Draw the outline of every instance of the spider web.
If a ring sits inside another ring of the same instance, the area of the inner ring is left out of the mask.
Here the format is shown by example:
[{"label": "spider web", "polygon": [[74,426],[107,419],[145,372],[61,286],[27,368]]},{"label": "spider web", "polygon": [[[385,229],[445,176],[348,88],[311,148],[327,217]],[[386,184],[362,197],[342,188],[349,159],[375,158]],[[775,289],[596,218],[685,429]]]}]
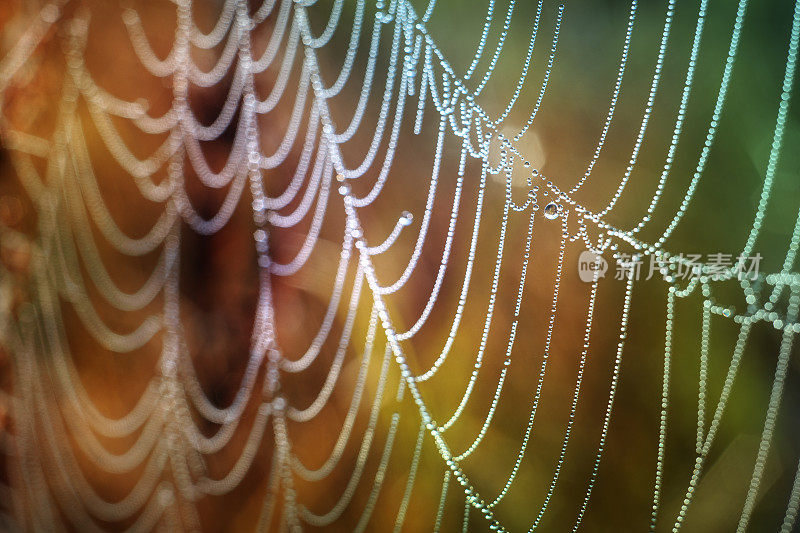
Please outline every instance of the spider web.
[{"label": "spider web", "polygon": [[[14,426],[1,440],[9,461],[9,486],[2,486],[10,528],[53,530],[64,522],[78,529],[201,529],[200,507],[210,498],[240,489],[252,469],[266,469],[266,492],[258,507],[258,528],[331,527],[354,515],[356,531],[367,529],[400,445],[410,453],[395,505],[395,531],[405,524],[425,449],[433,451],[443,476],[432,529],[445,528],[445,510],[456,492],[464,507],[456,513],[463,530],[481,520],[492,530],[507,530],[499,506],[512,491],[525,458],[533,454],[534,427],[562,317],[565,258],[576,245],[604,257],[654,256],[664,265],[666,316],[656,462],[652,491],[651,530],[661,521],[683,526],[732,396],[745,349],[755,327],[764,322],[781,334],[766,414],[737,528],[748,528],[764,478],[799,323],[800,280],[794,266],[800,238],[800,217],[793,226],[780,271],[740,279],[737,269],[690,263],[683,253],[664,247],[691,207],[717,135],[737,57],[749,1],[739,0],[713,108],[693,174],[678,206],[650,241],[641,237],[663,197],[684,126],[707,16],[708,0],[700,2],[672,136],[654,194],[636,222],[625,229],[609,222],[636,168],[658,94],[676,8],[674,0],[668,1],[648,94],[628,164],[609,202],[592,210],[577,198],[590,186],[619,102],[639,5],[632,1],[608,111],[590,162],[574,186],[542,173],[524,143],[546,98],[566,8],[537,5],[521,73],[504,108],[492,115],[479,104],[504,53],[516,4],[490,1],[473,57],[462,74],[449,62],[428,28],[438,13],[435,0],[418,9],[406,0],[330,2],[267,0],[253,10],[245,0],[224,0],[213,28],[205,34],[195,23],[191,0],[174,0],[175,27],[168,55],[159,56],[139,12],[127,6],[121,15],[140,66],[171,89],[165,112],[152,115],[149,100],[116,97],[97,80],[85,58],[91,11],[64,1],[21,14],[24,32],[0,63],[0,88],[7,92],[41,66],[36,57],[56,27],[64,79],[49,93],[58,103],[52,133],[44,136],[19,128],[4,114],[2,133],[13,167],[38,215],[33,242],[9,227],[0,227],[4,248],[30,250],[29,304],[13,308],[14,275],[4,270],[1,340],[11,357],[11,388],[1,396]],[[224,408],[207,391],[192,351],[181,292],[183,251],[194,234],[210,236],[250,224],[258,287],[244,370]],[[496,427],[519,336],[531,336],[523,302],[537,252],[532,242],[539,233],[555,236],[553,275],[541,330],[541,360],[529,379],[524,429],[505,472],[492,472],[493,484],[471,458]],[[700,314],[695,460],[676,516],[662,513],[671,385],[678,311]],[[76,320],[117,365],[157,345],[154,369],[123,417],[108,417],[87,391],[76,344],[68,339]],[[579,401],[592,348],[601,281],[596,274],[582,304],[578,365],[554,468],[546,477],[544,498],[526,517],[533,531],[552,507],[578,418]],[[573,531],[583,524],[603,459],[619,384],[636,279],[630,276],[615,310],[606,306],[604,314],[617,317],[613,356],[600,416],[599,440],[574,510]],[[772,142],[756,212],[740,254],[753,255],[772,196],[793,89],[800,27],[800,0],[794,6]],[[142,198],[159,207],[156,222],[139,238],[123,232],[101,186],[93,158],[100,152],[123,170]],[[285,278],[321,285],[328,301],[319,319],[296,332],[308,345],[289,349],[280,342],[276,281]],[[411,191],[423,208],[381,203],[392,182],[404,179],[395,165],[403,131],[434,143],[425,191]],[[345,412],[329,455],[316,462],[301,457],[316,436],[299,428],[324,415],[334,402]],[[145,282],[129,292],[108,272],[102,246],[130,258],[157,256]],[[732,326],[737,333],[718,396],[709,387],[711,331]],[[443,408],[435,385],[457,354],[472,365],[451,409]],[[90,481],[89,470],[136,477],[131,490],[111,498]],[[198,86],[223,93],[213,121],[203,121],[192,108],[191,92]],[[311,398],[292,396],[291,380],[321,366],[324,378]],[[301,499],[301,487],[327,480],[336,497],[329,508]],[[415,346],[433,318],[448,332],[424,358]],[[800,474],[791,489],[781,531],[792,530],[800,503]],[[489,401],[478,427],[462,428],[466,410],[484,394]],[[140,157],[125,136],[131,127],[154,139],[149,155]],[[535,66],[541,75],[531,110],[517,109]],[[427,282],[421,310],[403,305],[404,288]],[[218,201],[213,212],[192,202],[198,189],[214,190]],[[430,280],[415,278],[433,243],[436,250]],[[335,477],[350,444],[358,449],[346,478]],[[227,139],[231,150],[211,161],[207,143]],[[393,210],[393,228],[372,227],[377,213]],[[490,391],[479,387],[479,375],[498,369]],[[342,224],[338,242],[323,241],[338,217]],[[465,258],[453,251],[468,222]],[[675,274],[688,265],[702,274],[685,281]],[[285,188],[276,192],[270,176],[289,176]],[[308,271],[317,256],[336,268]],[[212,464],[220,452],[229,460],[225,472]],[[287,240],[297,244],[291,254],[273,248]],[[455,270],[460,285],[453,291],[444,282]],[[112,325],[99,305],[115,308]],[[404,421],[414,436],[400,441]],[[542,64],[534,64],[534,51],[545,50]],[[373,477],[364,477],[370,459],[376,464]],[[345,26],[344,46],[333,44]],[[366,486],[366,497],[356,498],[358,485]],[[366,420],[356,423],[366,400]],[[475,308],[481,320],[464,319]],[[311,22],[323,12],[321,29]],[[489,289],[476,296],[481,280]],[[107,446],[115,438],[127,446]]]}]

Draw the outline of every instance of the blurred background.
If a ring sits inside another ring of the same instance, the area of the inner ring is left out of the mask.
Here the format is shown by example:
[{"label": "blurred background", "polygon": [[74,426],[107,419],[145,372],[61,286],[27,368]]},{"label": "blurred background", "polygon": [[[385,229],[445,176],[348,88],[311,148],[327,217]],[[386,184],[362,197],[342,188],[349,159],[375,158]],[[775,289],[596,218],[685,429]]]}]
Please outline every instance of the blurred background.
[{"label": "blurred background", "polygon": [[[4,147],[0,157],[0,206],[3,315],[20,330],[33,327],[22,318],[39,304],[36,260],[45,216],[21,178],[6,133],[13,130],[50,139],[57,127],[66,70],[65,47],[71,18],[89,16],[84,64],[99,87],[124,100],[146,99],[154,117],[168,111],[173,97],[171,82],[148,74],[133,52],[123,20],[124,9],[135,8],[157,55],[166,57],[175,37],[176,9],[172,2],[83,0],[64,4],[61,16],[2,95]],[[493,511],[508,531],[528,530],[547,501],[538,530],[571,531],[584,499],[599,446],[619,337],[625,282],[614,278],[614,262],[598,286],[586,363],[566,454],[560,457],[581,361],[591,285],[578,277],[578,256],[585,248],[579,240],[566,246],[547,372],[527,450],[510,491]],[[753,223],[767,165],[780,98],[794,5],[787,0],[749,4],[728,97],[707,166],[686,215],[663,247],[673,253],[740,254]],[[532,243],[511,364],[503,366],[523,263],[530,210],[510,215],[497,297],[482,366],[461,420],[446,433],[451,450],[460,454],[481,430],[503,369],[507,371],[497,410],[479,449],[461,464],[473,485],[490,501],[503,487],[523,442],[543,359],[561,238],[561,222],[535,214]],[[667,283],[658,275],[635,284],[613,413],[596,482],[580,529],[587,531],[644,531],[650,524],[662,403]],[[565,192],[578,183],[594,153],[613,93],[631,5],[625,1],[570,0],[565,3],[553,69],[538,115],[517,146],[533,167]],[[206,395],[219,407],[231,403],[245,373],[258,291],[258,274],[247,191],[227,226],[208,237],[181,226],[180,314],[189,354]],[[770,324],[754,324],[724,416],[683,527],[684,531],[735,531],[750,481],[773,381],[782,334]],[[396,401],[400,372],[391,364],[365,469],[341,518],[323,530],[350,531],[364,518],[368,532],[393,529],[406,487],[421,421],[409,394]],[[415,97],[409,99],[385,192],[360,212],[366,241],[378,245],[406,210],[414,219],[387,253],[373,258],[381,283],[389,285],[402,274],[421,228],[440,118],[429,102],[419,136],[413,133]],[[703,296],[697,292],[676,303],[663,486],[657,531],[672,530],[694,467]],[[598,212],[610,201],[626,170],[646,105],[668,3],[649,0],[638,5],[621,92],[604,147],[589,181],[573,196],[579,204]],[[437,376],[419,386],[434,419],[443,423],[459,404],[475,364],[489,304],[506,187],[504,174],[488,177],[472,281],[461,325],[450,355]],[[663,198],[639,238],[654,243],[672,218],[689,186],[711,119],[736,15],[736,2],[710,2],[683,130]],[[640,221],[658,184],[677,115],[698,15],[698,2],[677,2],[658,93],[637,165],[608,223],[627,230]],[[331,192],[320,237],[306,266],[291,277],[272,276],[278,343],[287,360],[303,355],[325,315],[342,247],[345,218],[339,195]],[[129,411],[159,368],[160,336],[132,354],[116,354],[95,343],[69,301],[60,307],[72,360],[85,390],[104,415],[117,418]],[[451,328],[465,274],[479,191],[480,161],[467,159],[450,260],[433,314],[417,335],[403,344],[413,373],[425,372],[435,360]],[[399,332],[413,325],[434,288],[456,189],[462,141],[448,132],[428,232],[418,266],[405,287],[385,299]],[[793,352],[772,444],[750,526],[751,531],[777,531],[783,519],[800,456],[798,365]],[[339,436],[357,381],[370,315],[371,295],[364,288],[342,370],[329,402],[312,421],[287,424],[293,451],[306,465],[322,465]],[[800,205],[800,131],[796,107],[790,107],[779,164],[761,235],[755,245],[762,273],[780,272]],[[75,110],[102,196],[120,227],[136,237],[147,233],[164,207],[141,197],[133,180],[111,156],[82,101]],[[201,526],[208,531],[254,530],[261,515],[274,448],[271,425],[239,486],[224,496],[203,496],[196,505]],[[75,530],[46,446],[20,454],[18,442],[4,446],[3,487],[35,486],[8,505],[9,523],[26,530],[37,490],[51,495],[55,516]],[[332,508],[352,477],[378,385],[386,335],[378,332],[352,437],[331,476],[315,484],[295,477],[297,500],[317,514]],[[469,67],[486,18],[483,1],[438,0],[426,28],[458,74]],[[517,1],[505,48],[478,103],[493,117],[505,110],[523,66],[538,2]],[[305,407],[315,399],[335,359],[356,272],[351,265],[334,327],[315,364],[302,373],[281,375],[281,392],[291,406]],[[403,530],[434,530],[446,466],[425,436]],[[512,136],[527,121],[545,75],[560,3],[545,0],[528,78],[503,131]],[[0,342],[0,428],[9,444],[20,431],[14,403],[26,395],[25,357],[46,368],[51,353],[21,354]],[[739,328],[732,320],[714,315],[709,349],[708,418],[722,389]],[[356,167],[372,139],[385,80],[391,31],[383,30],[374,89],[360,130],[342,149],[345,162]],[[115,253],[91,226],[105,264],[120,287],[132,291],[146,280],[159,258],[155,253],[133,258]],[[112,502],[131,491],[142,471],[113,475],[94,465],[69,435],[63,440],[94,489]],[[375,6],[369,4],[351,82],[330,104],[335,124],[348,124],[361,91]],[[222,478],[238,461],[261,399],[253,397],[229,446],[204,459],[208,477]],[[355,1],[345,0],[340,23],[329,45],[319,51],[323,79],[333,80],[341,67],[356,10]],[[0,4],[1,49],[10,50],[42,7],[20,0]],[[299,68],[290,75],[289,96],[273,112],[259,119],[262,153],[272,153],[289,124]],[[106,303],[87,282],[89,297],[99,316],[115,331],[129,331],[164,304],[160,297],[140,313],[121,313]],[[214,88],[190,88],[190,106],[201,122],[208,125],[218,114],[232,79],[231,72]],[[270,231],[270,252],[275,262],[291,261],[304,242],[311,220]],[[216,214],[228,190],[207,188],[187,170],[186,193],[203,216]],[[113,122],[136,157],[146,157],[167,137],[144,134],[123,118]],[[465,494],[451,478],[440,522],[442,532],[462,529]],[[285,164],[262,175],[268,194],[279,195],[290,182],[300,156],[299,142]],[[212,169],[223,168],[235,136],[236,118],[221,137],[201,145]],[[738,281],[714,284],[718,304],[748,312]],[[223,8],[216,0],[197,0],[192,8],[198,28],[209,32]],[[394,412],[399,414],[397,434],[376,501],[370,499]],[[42,454],[43,480],[29,480],[16,474],[22,456]],[[525,202],[530,171],[518,165],[512,178],[512,199]],[[313,28],[324,29],[333,2],[320,0],[308,9]],[[486,50],[493,51],[508,2],[498,0]],[[263,99],[277,80],[278,64],[256,77],[257,92]],[[265,50],[275,15],[253,31],[253,50]],[[355,196],[367,194],[379,173],[378,167],[351,183]],[[193,50],[193,60],[207,71],[221,52],[222,45],[209,51]],[[109,449],[121,454],[133,444],[134,437],[99,440]],[[489,530],[479,512],[470,512],[469,530]],[[192,413],[200,429],[208,436],[220,428]],[[94,523],[100,528],[125,529],[131,521]],[[48,158],[38,157],[31,164],[47,176]],[[561,461],[563,467],[550,497],[551,481]],[[485,72],[491,53],[486,53],[476,72]],[[266,527],[280,529],[278,513]]]}]

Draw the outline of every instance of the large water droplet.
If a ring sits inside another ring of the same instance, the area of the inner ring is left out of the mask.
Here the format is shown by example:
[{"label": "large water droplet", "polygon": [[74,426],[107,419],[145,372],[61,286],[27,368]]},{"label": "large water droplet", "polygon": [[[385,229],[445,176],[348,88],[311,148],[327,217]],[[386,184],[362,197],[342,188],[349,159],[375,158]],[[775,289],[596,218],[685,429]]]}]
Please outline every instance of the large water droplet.
[{"label": "large water droplet", "polygon": [[401,225],[406,226],[410,225],[412,223],[413,219],[413,215],[411,212],[407,211],[403,211],[402,215],[399,221]]},{"label": "large water droplet", "polygon": [[553,202],[549,202],[544,208],[544,216],[548,219],[553,220],[559,216],[560,209],[558,205]]}]

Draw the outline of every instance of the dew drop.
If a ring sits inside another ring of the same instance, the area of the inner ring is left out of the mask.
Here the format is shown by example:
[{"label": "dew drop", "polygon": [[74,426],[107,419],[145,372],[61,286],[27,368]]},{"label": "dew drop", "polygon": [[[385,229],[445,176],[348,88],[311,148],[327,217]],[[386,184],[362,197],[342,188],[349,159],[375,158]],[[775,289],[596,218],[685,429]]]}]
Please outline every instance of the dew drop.
[{"label": "dew drop", "polygon": [[273,409],[277,410],[278,411],[282,411],[286,406],[286,402],[284,398],[279,396],[273,399],[272,404]]},{"label": "dew drop", "polygon": [[172,489],[165,482],[159,489],[157,495],[158,503],[163,507],[168,507],[173,504],[174,498],[174,494]]},{"label": "dew drop", "polygon": [[544,216],[548,219],[552,220],[558,217],[560,210],[558,205],[553,202],[549,202],[544,208]]},{"label": "dew drop", "polygon": [[413,219],[413,213],[412,213],[408,211],[403,211],[400,221],[399,221],[401,225],[406,226],[410,225],[412,223]]}]

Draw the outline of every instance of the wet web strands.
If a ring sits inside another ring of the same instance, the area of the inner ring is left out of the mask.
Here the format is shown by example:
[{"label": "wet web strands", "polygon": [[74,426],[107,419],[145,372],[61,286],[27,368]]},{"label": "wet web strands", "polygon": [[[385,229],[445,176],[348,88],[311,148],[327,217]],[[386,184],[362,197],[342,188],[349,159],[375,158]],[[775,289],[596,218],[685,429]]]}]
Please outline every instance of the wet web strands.
[{"label": "wet web strands", "polygon": [[[574,197],[591,189],[628,82],[640,3],[634,0],[619,25],[622,44],[608,108],[584,173],[575,179],[545,175],[522,144],[548,98],[568,8],[539,1],[524,28],[527,43],[499,113],[493,117],[480,105],[490,83],[497,84],[522,7],[514,0],[489,0],[464,73],[455,70],[427,27],[430,20],[447,16],[448,5],[404,0],[265,1],[252,7],[244,0],[224,0],[206,34],[196,25],[192,0],[175,0],[176,22],[169,53],[156,54],[143,18],[131,6],[120,10],[127,38],[141,67],[169,88],[171,105],[161,116],[152,116],[148,100],[122,100],[97,82],[86,60],[91,13],[64,0],[21,15],[24,29],[0,61],[0,92],[23,81],[49,31],[62,26],[64,77],[56,102],[55,126],[48,138],[17,130],[3,115],[0,130],[14,169],[38,213],[31,265],[35,299],[19,314],[0,302],[0,343],[12,356],[14,389],[1,397],[19,428],[0,442],[15,457],[10,486],[0,486],[21,529],[98,528],[97,521],[130,524],[132,529],[201,529],[200,501],[241,487],[260,453],[271,453],[258,527],[266,530],[276,521],[290,530],[337,525],[359,500],[354,529],[370,530],[396,456],[411,452],[393,524],[397,532],[407,523],[425,452],[438,456],[442,476],[440,497],[429,527],[447,531],[452,513],[465,531],[482,519],[491,530],[506,531],[500,511],[531,452],[562,307],[565,260],[571,245],[583,244],[597,254],[641,253],[682,265],[683,254],[663,247],[689,209],[715,143],[740,47],[748,0],[739,0],[713,111],[691,181],[660,236],[652,244],[639,237],[676,178],[669,179],[684,130],[710,11],[706,0],[699,3],[677,111],[654,194],[627,231],[607,221],[634,173],[659,94],[676,12],[676,0],[668,0],[645,105],[628,163],[611,199],[595,213]],[[790,236],[781,271],[738,281],[749,309],[743,313],[717,300],[716,284],[734,281],[735,268],[715,273],[709,264],[698,265],[701,278],[685,281],[668,274],[661,392],[650,528],[658,528],[663,498],[678,308],[700,293],[695,464],[672,531],[681,529],[725,412],[753,324],[768,323],[782,334],[769,402],[738,529],[743,531],[751,521],[776,427],[800,309],[800,277],[794,269],[800,234],[800,214]],[[202,385],[190,353],[181,298],[180,260],[187,231],[210,236],[231,225],[239,205],[248,202],[258,283],[245,369],[228,406],[217,406]],[[524,335],[525,290],[540,260],[555,260],[551,301],[525,428],[507,471],[493,489],[483,487],[471,458],[486,448],[486,438],[497,425]],[[138,399],[121,418],[105,417],[82,383],[61,302],[72,307],[89,336],[115,356],[133,358],[154,346],[159,358]],[[278,344],[273,281],[302,274],[321,253],[325,225],[342,221],[323,314],[300,353],[288,353]],[[433,157],[425,164],[422,211],[400,205],[390,228],[374,241],[369,209],[398,182],[401,136],[433,129]],[[592,328],[598,318],[598,276],[595,272],[581,318],[585,324],[566,425],[546,491],[526,522],[536,530],[552,512],[573,434],[593,353]],[[800,31],[800,4],[795,4],[774,132],[760,197],[741,255],[752,255],[773,195],[792,95]],[[142,237],[124,233],[102,191],[96,151],[112,157],[143,198],[160,206],[161,214]],[[617,312],[619,327],[602,424],[584,494],[575,501],[574,532],[584,523],[609,438],[636,284],[630,276]],[[472,366],[465,382],[453,388],[457,407],[445,413],[426,396],[445,367],[455,364],[454,347],[470,335],[461,322],[472,307],[485,317],[477,339],[466,353]],[[341,395],[348,406],[325,457],[313,464],[303,457],[292,428],[312,422]],[[117,285],[100,249],[109,246],[128,259],[154,253],[159,257],[144,283],[129,292]],[[717,320],[733,321],[739,329],[719,398],[710,397],[709,372]],[[94,488],[83,469],[83,458],[105,473],[137,472],[137,483],[122,499],[111,500]],[[432,248],[436,271],[421,311],[406,317],[394,301],[418,285],[424,250]],[[304,500],[296,485],[323,483],[338,468],[350,468],[333,504],[324,509]],[[282,390],[282,378],[314,368],[326,377],[314,395],[302,406]],[[434,315],[447,332],[423,367],[413,371],[408,356]],[[201,122],[191,105],[194,87],[223,89],[224,98],[211,122]],[[204,189],[222,189],[219,211],[205,216],[192,202],[186,177],[192,175]],[[299,232],[301,244],[286,262],[275,261],[269,247],[281,231]],[[141,318],[124,332],[107,322],[89,295],[95,293],[122,315]],[[160,140],[149,155],[137,156],[120,123]],[[476,431],[453,452],[450,439],[465,423],[467,409],[482,410]],[[405,240],[412,243],[395,279],[381,270],[381,255],[397,252]],[[781,531],[792,530],[800,505],[799,473],[788,496]],[[413,447],[400,451],[406,416],[400,403],[412,404]],[[201,143],[229,142],[225,161],[211,163]],[[557,234],[559,249],[550,259],[536,246],[538,235]],[[209,468],[216,452],[238,450],[225,473]],[[459,287],[456,309],[446,306],[444,285],[455,275]],[[278,168],[291,178],[274,197],[267,182]],[[445,204],[445,237],[435,240],[435,205]],[[23,235],[0,224],[3,246],[21,246]],[[110,452],[99,437],[131,439],[124,452]],[[543,77],[526,109],[523,93],[533,72]],[[470,237],[462,272],[456,266],[461,232]],[[477,394],[478,379],[493,379],[487,399]],[[506,301],[500,289],[514,275],[517,289]],[[265,33],[263,51],[254,57],[254,32]],[[198,65],[196,49],[213,51],[211,62]],[[0,295],[11,289],[4,267],[0,266]],[[449,152],[460,154],[457,171],[445,163]],[[491,195],[492,180],[502,184],[501,200]],[[488,361],[501,361],[499,375],[491,377]],[[459,504],[456,514],[446,508],[455,490]],[[505,131],[521,113],[521,129]],[[98,133],[99,143],[87,142],[90,128]],[[279,133],[274,139],[261,134],[268,126]],[[356,446],[354,465],[342,460]],[[332,344],[332,360],[319,356]],[[365,409],[366,426],[356,424]]]}]

